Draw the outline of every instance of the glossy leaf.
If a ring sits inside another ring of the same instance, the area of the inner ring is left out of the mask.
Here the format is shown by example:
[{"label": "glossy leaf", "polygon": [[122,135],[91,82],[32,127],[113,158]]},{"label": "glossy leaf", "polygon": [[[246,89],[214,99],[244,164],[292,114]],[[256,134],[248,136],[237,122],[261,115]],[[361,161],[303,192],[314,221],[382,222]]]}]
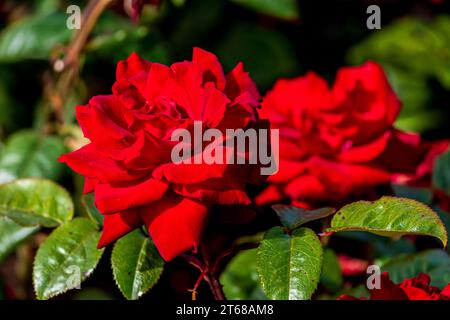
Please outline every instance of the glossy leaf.
[{"label": "glossy leaf", "polygon": [[156,284],[163,270],[164,262],[154,244],[149,238],[144,236],[140,230],[135,230],[117,241],[113,250],[111,260],[114,278],[120,290],[127,299],[131,300],[135,300],[139,298]]},{"label": "glossy leaf", "polygon": [[31,177],[48,178],[53,180],[57,180],[63,171],[63,165],[56,160],[65,150],[62,140],[56,137],[50,136],[41,136],[32,131],[21,131],[12,135],[8,140],[0,157],[0,183],[9,181],[18,178],[26,178]]},{"label": "glossy leaf", "polygon": [[323,255],[323,267],[320,280],[320,283],[330,291],[332,292],[336,292],[342,289],[344,282],[341,268],[338,259],[336,255],[332,249],[325,249]]},{"label": "glossy leaf", "polygon": [[258,282],[258,274],[256,264],[258,249],[251,249],[239,252],[227,265],[220,278],[220,282],[223,286],[223,290],[227,299],[236,300],[263,300],[267,299],[262,290]]},{"label": "glossy leaf", "polygon": [[321,272],[322,264],[322,246],[316,234],[310,228],[300,228],[293,231],[291,235],[285,233],[281,227],[276,227],[271,229],[267,232],[263,241],[258,249],[257,268],[261,285],[268,298],[276,300],[303,300],[310,299],[317,286]]},{"label": "glossy leaf", "polygon": [[104,217],[99,211],[96,207],[94,201],[94,196],[93,192],[88,194],[84,195],[81,197],[81,201],[87,213],[91,219],[101,226],[103,225]]},{"label": "glossy leaf", "polygon": [[24,227],[16,223],[10,219],[5,217],[0,217],[0,263],[23,241],[38,230],[38,227]]},{"label": "glossy leaf", "polygon": [[14,62],[26,59],[40,59],[47,60],[52,49],[58,45],[62,45],[70,39],[71,31],[66,26],[66,22],[67,16],[63,13],[56,13],[49,15],[37,15],[29,17],[10,25],[4,29],[0,35],[0,62]]},{"label": "glossy leaf", "polygon": [[33,272],[33,278],[34,288],[38,299],[48,299],[69,290],[80,286],[81,282],[91,275],[99,261],[104,250],[102,249],[97,249],[97,244],[100,237],[100,234],[95,223],[85,218],[78,218],[66,223],[55,229],[40,247],[35,258]]},{"label": "glossy leaf", "polygon": [[436,237],[446,246],[447,242],[447,235],[445,227],[437,214],[427,206],[417,201],[409,199],[384,196],[380,199],[374,202],[364,201],[358,201],[345,206],[336,213],[331,222],[331,228],[327,229],[328,232],[353,231],[365,231],[384,236],[397,237],[408,234],[426,235]]},{"label": "glossy leaf", "polygon": [[397,256],[382,266],[382,271],[390,272],[389,273],[391,280],[395,283],[400,283],[405,279],[417,276],[420,272],[428,274],[431,279],[431,284],[442,289],[446,285],[450,282],[450,256],[444,250],[436,249],[428,250],[415,254]]},{"label": "glossy leaf", "polygon": [[277,214],[280,219],[281,223],[286,227],[292,230],[308,222],[326,217],[334,213],[336,209],[330,208],[323,208],[315,210],[308,210],[294,206],[288,205],[278,204],[271,207]]},{"label": "glossy leaf", "polygon": [[296,0],[247,0],[233,0],[231,1],[243,6],[244,6],[257,12],[287,20],[294,20],[298,19],[298,9]]},{"label": "glossy leaf", "polygon": [[49,180],[31,179],[21,179],[0,185],[0,216],[6,216],[23,226],[30,226],[41,225],[47,227],[54,227],[62,223],[69,221],[73,216],[74,210],[73,203],[67,191],[55,183]]}]

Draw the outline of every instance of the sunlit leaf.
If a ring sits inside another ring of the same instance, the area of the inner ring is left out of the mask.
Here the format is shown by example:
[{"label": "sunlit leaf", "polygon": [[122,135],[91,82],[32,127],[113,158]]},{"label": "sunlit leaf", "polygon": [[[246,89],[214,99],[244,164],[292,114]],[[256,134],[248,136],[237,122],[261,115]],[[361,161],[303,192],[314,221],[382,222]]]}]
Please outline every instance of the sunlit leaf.
[{"label": "sunlit leaf", "polygon": [[258,274],[256,266],[257,255],[258,249],[251,249],[239,252],[228,264],[226,268],[222,273],[220,278],[220,282],[223,286],[223,289],[227,299],[236,300],[262,300],[267,299],[258,283]]},{"label": "sunlit leaf", "polygon": [[62,223],[69,221],[73,216],[74,210],[73,203],[67,191],[55,183],[49,180],[33,179],[21,179],[0,185],[0,216],[6,216],[22,226],[30,226],[41,225],[47,227],[54,227]]},{"label": "sunlit leaf", "polygon": [[135,230],[117,241],[113,250],[111,260],[114,278],[120,290],[127,299],[134,300],[138,299],[156,284],[163,270],[164,262],[153,242],[148,237],[144,236],[140,230]]},{"label": "sunlit leaf", "polygon": [[72,31],[66,27],[66,23],[67,15],[61,12],[57,12],[50,15],[36,15],[25,18],[3,29],[0,35],[0,63],[5,62],[14,62],[26,59],[39,59],[48,60],[52,49],[58,45],[62,45],[67,42],[70,38]]},{"label": "sunlit leaf", "polygon": [[353,231],[365,231],[384,236],[394,237],[398,237],[409,234],[426,235],[436,237],[446,246],[447,242],[447,233],[445,227],[437,214],[426,205],[414,200],[403,198],[398,198],[385,196],[375,202],[363,201],[355,202],[345,206],[336,213],[331,222],[331,228],[327,229],[328,232]]},{"label": "sunlit leaf", "polygon": [[6,143],[5,147],[0,155],[0,183],[9,181],[18,178],[26,178],[31,177],[48,178],[56,181],[60,176],[65,167],[56,160],[65,150],[62,140],[60,138],[51,136],[42,136],[32,131],[19,131],[11,136]]},{"label": "sunlit leaf", "polygon": [[48,299],[71,289],[79,287],[82,281],[92,274],[102,255],[104,249],[97,249],[97,244],[100,237],[100,233],[95,223],[85,218],[77,218],[56,228],[39,248],[35,258],[33,272],[33,278],[34,288],[38,299]]},{"label": "sunlit leaf", "polygon": [[5,217],[0,217],[0,263],[23,241],[38,230],[38,227],[24,227],[16,223],[10,219]]},{"label": "sunlit leaf", "polygon": [[269,230],[266,234],[264,239],[258,249],[257,266],[260,282],[264,292],[270,299],[279,300],[309,300],[317,287],[321,272],[322,264],[322,246],[317,236],[311,229],[305,228],[300,228],[293,231],[291,235],[284,232],[282,227],[276,227]]}]

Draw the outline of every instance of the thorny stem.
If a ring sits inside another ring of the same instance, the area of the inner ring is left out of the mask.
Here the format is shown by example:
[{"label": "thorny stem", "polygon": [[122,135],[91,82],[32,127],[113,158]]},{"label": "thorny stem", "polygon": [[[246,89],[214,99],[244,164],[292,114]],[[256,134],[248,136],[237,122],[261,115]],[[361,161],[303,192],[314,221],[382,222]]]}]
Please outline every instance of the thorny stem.
[{"label": "thorny stem", "polygon": [[220,264],[223,259],[240,251],[255,248],[259,245],[256,243],[246,243],[241,245],[233,247],[227,250],[217,257],[213,264],[211,264],[210,258],[207,252],[202,245],[200,248],[203,262],[196,257],[192,255],[187,254],[183,254],[182,257],[184,260],[195,267],[201,272],[194,286],[194,288],[189,290],[192,294],[192,300],[196,300],[197,294],[197,290],[202,280],[206,281],[210,287],[211,291],[213,295],[216,300],[224,300],[225,298],[221,285],[217,277],[219,273]]},{"label": "thorny stem", "polygon": [[63,61],[56,61],[54,65],[55,71],[61,71],[70,66],[74,66],[74,64],[77,69],[78,59],[79,55],[85,45],[87,39],[101,14],[112,1],[113,0],[90,0],[83,12],[82,17],[82,27],[78,30],[68,48],[67,52]]},{"label": "thorny stem", "polygon": [[205,268],[204,264],[197,258],[194,256],[186,254],[183,254],[181,257],[187,262],[193,266],[195,267],[202,272]]},{"label": "thorny stem", "polygon": [[209,255],[204,246],[200,247],[205,266],[206,266],[205,275],[204,279],[209,285],[212,293],[216,301],[217,300],[225,300],[225,297],[220,283],[217,278],[217,272],[215,272],[214,268],[211,268],[210,258]]},{"label": "thorny stem", "polygon": [[66,49],[66,53],[63,59],[56,59],[52,64],[53,70],[58,73],[61,73],[58,78],[49,71],[44,74],[44,93],[59,124],[64,124],[64,106],[75,82],[78,75],[79,67],[79,56],[84,47],[89,36],[101,14],[113,0],[90,0],[83,12],[81,21],[82,21],[81,27],[75,34],[71,42]]}]

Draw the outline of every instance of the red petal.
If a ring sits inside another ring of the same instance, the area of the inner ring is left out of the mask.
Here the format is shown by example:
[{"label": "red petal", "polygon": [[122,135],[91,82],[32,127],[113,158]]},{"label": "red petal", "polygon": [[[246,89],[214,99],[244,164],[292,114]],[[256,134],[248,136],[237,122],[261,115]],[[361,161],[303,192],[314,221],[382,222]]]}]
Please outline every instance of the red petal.
[{"label": "red petal", "polygon": [[[350,91],[355,89],[358,85],[366,91],[371,93],[376,94],[374,104],[371,109],[375,112],[384,111],[386,124],[392,124],[395,120],[400,112],[401,104],[395,93],[390,86],[387,78],[381,66],[376,63],[370,61],[360,66],[348,67],[341,68],[338,72],[333,87],[333,93],[338,101],[343,99]],[[372,118],[365,120],[374,120],[372,115],[364,111],[360,116],[371,116]],[[368,103],[365,101],[360,101],[360,103]],[[367,111],[367,105],[363,110]],[[364,108],[364,105],[359,106]]]},{"label": "red petal", "polygon": [[183,185],[179,184],[173,185],[172,188],[175,192],[186,197],[213,204],[250,204],[251,202],[246,193],[243,186],[237,186],[227,185],[223,179],[219,178],[220,179],[211,179],[205,183]]},{"label": "red petal", "polygon": [[168,187],[168,184],[152,178],[140,182],[133,181],[125,184],[118,184],[114,185],[105,183],[98,184],[95,189],[95,203],[100,212],[104,214],[108,214],[147,204],[154,201],[161,199]]},{"label": "red petal", "polygon": [[450,283],[448,283],[441,292],[441,296],[442,295],[450,299]]},{"label": "red petal", "polygon": [[401,289],[391,281],[387,272],[381,273],[381,278],[380,289],[374,289],[370,290],[370,299],[373,300],[408,300],[408,296],[404,293],[405,292]]},{"label": "red petal", "polygon": [[207,180],[211,178],[218,178],[222,177],[224,173],[228,166],[227,164],[209,164],[211,165],[203,164],[186,164],[182,163],[178,164],[172,163],[167,163],[160,166],[153,171],[153,177],[159,180],[163,180],[165,179],[170,182],[178,184],[192,184],[201,182]]},{"label": "red petal", "polygon": [[126,211],[109,215],[105,215],[104,218],[103,229],[101,237],[98,244],[98,248],[101,248],[113,242],[142,225],[142,221],[136,209],[132,209]]},{"label": "red petal", "polygon": [[86,177],[95,178],[104,181],[123,181],[132,179],[136,179],[136,176],[123,169],[114,161],[106,157],[106,155],[98,151],[95,146],[91,143],[73,152],[60,156],[58,161],[65,163],[74,171]]},{"label": "red petal", "polygon": [[212,82],[214,83],[216,88],[222,91],[225,87],[225,78],[222,67],[217,57],[213,54],[197,47],[194,47],[193,54],[192,63],[199,65],[203,72],[203,83]]},{"label": "red petal", "polygon": [[155,244],[164,260],[168,261],[187,251],[192,249],[196,250],[199,244],[202,231],[207,218],[208,208],[205,204],[185,198],[172,195],[141,209],[141,216],[144,221]]},{"label": "red petal", "polygon": [[244,71],[243,63],[239,63],[233,70],[226,75],[226,85],[225,92],[230,99],[236,104],[249,105],[255,107],[259,105],[259,101],[261,97],[253,80],[250,78],[249,73]]},{"label": "red petal", "polygon": [[387,131],[381,135],[381,136],[366,144],[359,146],[352,147],[346,150],[340,152],[339,159],[344,162],[368,162],[374,159],[380,155],[384,151],[386,147],[392,131]]},{"label": "red petal", "polygon": [[109,95],[107,96],[96,96],[92,98],[87,106],[77,106],[76,111],[77,120],[83,132],[84,136],[91,140],[100,150],[114,154],[112,151],[120,150],[127,147],[129,143],[133,141],[131,133],[127,130],[128,126],[123,116],[123,106],[115,96]]},{"label": "red petal", "polygon": [[94,178],[93,178],[85,177],[84,181],[83,194],[87,194],[93,192],[95,189],[96,184],[97,186],[98,180]]},{"label": "red petal", "polygon": [[283,193],[280,190],[279,186],[273,185],[269,185],[269,186],[257,195],[254,200],[256,204],[260,205],[264,205],[272,203],[275,203],[284,199],[285,197]]},{"label": "red petal", "polygon": [[116,79],[124,78],[128,79],[136,76],[143,72],[148,72],[149,69],[152,63],[141,58],[137,53],[133,52],[127,59],[119,62],[117,66],[116,75]]}]

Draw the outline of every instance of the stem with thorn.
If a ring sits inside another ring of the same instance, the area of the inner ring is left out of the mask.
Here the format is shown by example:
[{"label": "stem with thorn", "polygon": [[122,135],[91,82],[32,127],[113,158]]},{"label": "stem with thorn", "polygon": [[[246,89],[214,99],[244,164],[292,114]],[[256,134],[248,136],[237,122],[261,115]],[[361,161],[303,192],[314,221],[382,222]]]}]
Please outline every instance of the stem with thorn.
[{"label": "stem with thorn", "polygon": [[44,94],[58,123],[63,125],[65,121],[64,114],[64,107],[75,83],[79,72],[79,57],[86,43],[86,42],[101,14],[113,0],[90,0],[83,11],[81,28],[77,30],[72,40],[65,50],[64,58],[60,59],[51,59],[53,72],[49,69],[44,75]]}]

